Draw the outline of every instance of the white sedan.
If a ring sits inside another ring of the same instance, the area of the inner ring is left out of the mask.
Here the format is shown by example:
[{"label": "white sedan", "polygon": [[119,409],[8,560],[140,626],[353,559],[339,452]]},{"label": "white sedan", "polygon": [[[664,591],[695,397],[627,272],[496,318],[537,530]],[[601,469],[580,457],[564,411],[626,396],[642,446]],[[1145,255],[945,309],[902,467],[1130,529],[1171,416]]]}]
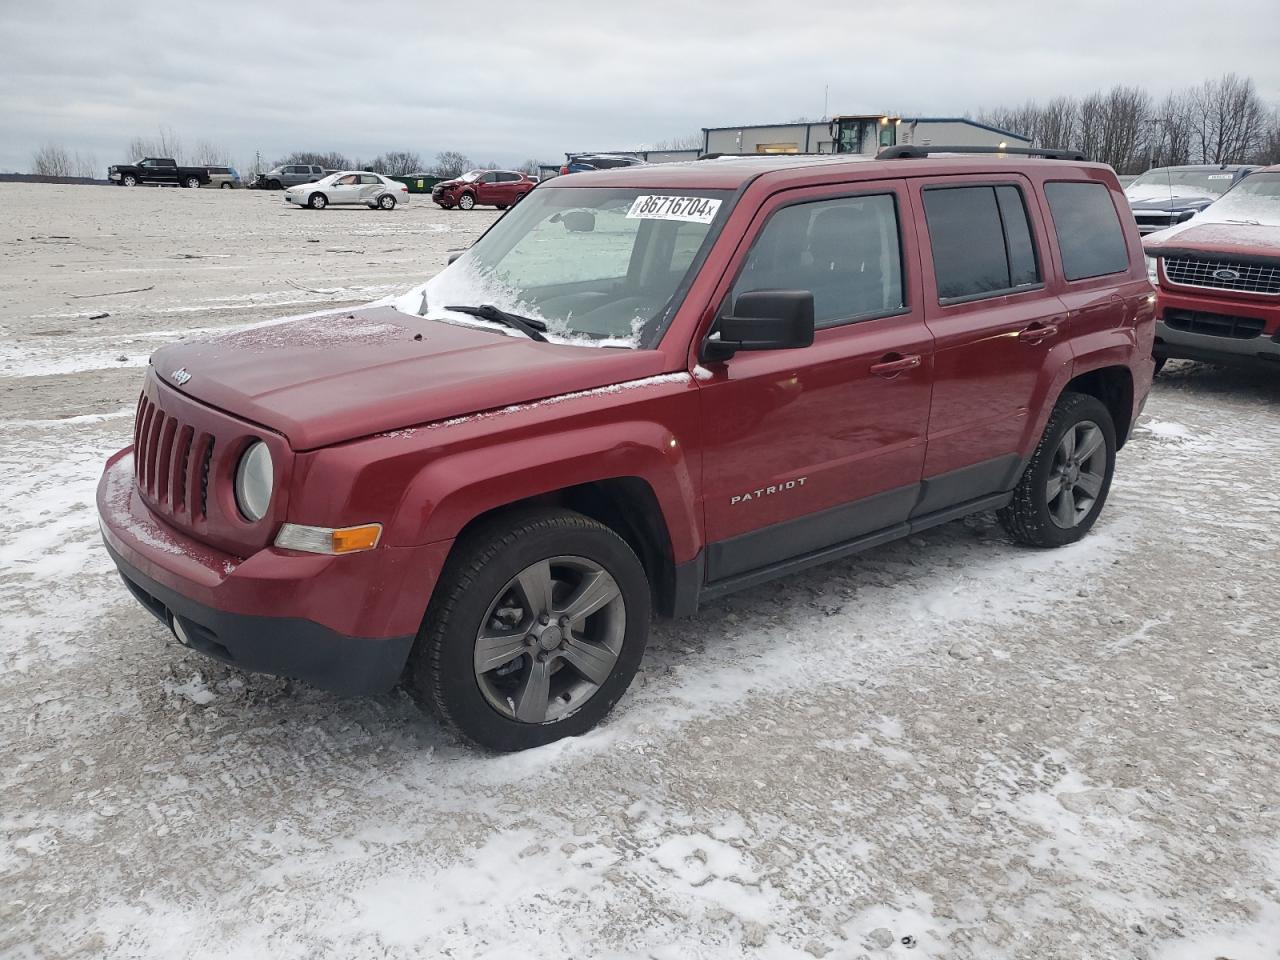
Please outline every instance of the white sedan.
[{"label": "white sedan", "polygon": [[322,209],[329,205],[344,204],[363,204],[371,208],[391,210],[399,203],[407,204],[409,200],[408,186],[378,174],[365,171],[344,171],[329,175],[316,182],[294,186],[285,191],[285,199],[289,203],[316,209]]}]

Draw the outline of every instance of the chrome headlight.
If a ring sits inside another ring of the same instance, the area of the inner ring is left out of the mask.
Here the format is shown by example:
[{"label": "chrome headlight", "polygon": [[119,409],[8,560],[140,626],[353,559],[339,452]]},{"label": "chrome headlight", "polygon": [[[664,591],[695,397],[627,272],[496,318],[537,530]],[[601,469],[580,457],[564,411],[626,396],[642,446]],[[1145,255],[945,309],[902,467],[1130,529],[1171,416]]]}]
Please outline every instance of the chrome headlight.
[{"label": "chrome headlight", "polygon": [[256,441],[244,452],[237,467],[234,492],[238,508],[245,519],[255,523],[267,514],[273,491],[273,465],[270,451],[264,442]]},{"label": "chrome headlight", "polygon": [[1158,259],[1147,255],[1145,258],[1148,278],[1153,285],[1158,284]]}]

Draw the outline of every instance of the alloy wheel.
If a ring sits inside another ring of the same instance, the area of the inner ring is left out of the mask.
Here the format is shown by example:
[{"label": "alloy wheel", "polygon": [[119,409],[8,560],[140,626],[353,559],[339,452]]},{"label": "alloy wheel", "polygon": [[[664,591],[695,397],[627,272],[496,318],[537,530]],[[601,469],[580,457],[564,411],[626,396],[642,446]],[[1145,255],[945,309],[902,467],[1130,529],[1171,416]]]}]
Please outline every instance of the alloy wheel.
[{"label": "alloy wheel", "polygon": [[473,661],[476,680],[488,703],[507,719],[534,724],[560,719],[580,708],[609,678],[621,652],[626,629],[625,601],[614,577],[598,562],[579,556],[559,556],[531,564],[510,580],[489,605],[476,637]]},{"label": "alloy wheel", "polygon": [[1107,452],[1105,435],[1099,426],[1091,420],[1082,420],[1067,430],[1055,451],[1046,486],[1046,500],[1050,517],[1053,523],[1060,528],[1069,529],[1079,525],[1091,511],[1104,486],[1107,463]]}]

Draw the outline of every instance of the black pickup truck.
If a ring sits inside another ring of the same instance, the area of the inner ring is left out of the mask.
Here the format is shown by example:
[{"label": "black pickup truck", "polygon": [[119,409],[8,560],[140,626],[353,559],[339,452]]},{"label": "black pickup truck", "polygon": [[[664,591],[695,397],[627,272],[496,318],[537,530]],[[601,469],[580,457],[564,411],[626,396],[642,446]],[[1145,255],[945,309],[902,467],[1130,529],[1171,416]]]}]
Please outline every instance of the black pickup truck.
[{"label": "black pickup truck", "polygon": [[191,188],[197,188],[211,181],[207,168],[180,166],[171,158],[145,158],[135,164],[113,165],[108,169],[108,179],[123,186],[134,186],[140,184],[153,184],[181,186]]}]

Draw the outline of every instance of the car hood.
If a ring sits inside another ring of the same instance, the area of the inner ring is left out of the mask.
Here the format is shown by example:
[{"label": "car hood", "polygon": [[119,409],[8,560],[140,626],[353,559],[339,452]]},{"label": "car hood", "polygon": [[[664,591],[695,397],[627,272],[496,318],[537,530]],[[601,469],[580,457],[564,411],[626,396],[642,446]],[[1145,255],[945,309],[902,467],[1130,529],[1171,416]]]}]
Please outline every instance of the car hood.
[{"label": "car hood", "polygon": [[[373,434],[651,376],[663,373],[664,356],[658,352],[534,342],[523,337],[404,314],[389,305],[257,326],[198,342],[176,344],[159,350],[151,359],[156,374],[166,385],[214,407],[282,433],[295,450],[308,450]],[[190,377],[179,386],[172,374],[180,369]]]},{"label": "car hood", "polygon": [[1148,211],[1170,212],[1203,209],[1212,203],[1215,198],[1207,196],[1190,194],[1186,195],[1175,195],[1171,197],[1167,193],[1162,197],[1130,198],[1130,205],[1133,212]]},{"label": "car hood", "polygon": [[1248,223],[1213,221],[1206,222],[1198,217],[1188,223],[1150,234],[1144,240],[1144,249],[1149,256],[1195,256],[1214,255],[1224,258],[1273,261],[1280,259],[1280,224],[1268,223]]}]

